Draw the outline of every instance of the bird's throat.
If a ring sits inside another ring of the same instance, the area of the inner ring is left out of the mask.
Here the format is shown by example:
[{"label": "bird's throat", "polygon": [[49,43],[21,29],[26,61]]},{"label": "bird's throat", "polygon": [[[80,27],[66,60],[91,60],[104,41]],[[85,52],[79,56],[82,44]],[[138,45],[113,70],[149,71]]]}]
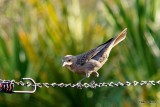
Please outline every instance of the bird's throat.
[{"label": "bird's throat", "polygon": [[77,71],[76,70],[76,65],[73,64],[66,67],[73,72]]}]

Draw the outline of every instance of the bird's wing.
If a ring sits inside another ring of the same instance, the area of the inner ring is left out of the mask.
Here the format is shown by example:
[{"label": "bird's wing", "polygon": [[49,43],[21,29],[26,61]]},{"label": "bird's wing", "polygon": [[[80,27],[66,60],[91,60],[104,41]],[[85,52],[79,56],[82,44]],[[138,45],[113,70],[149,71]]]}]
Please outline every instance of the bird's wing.
[{"label": "bird's wing", "polygon": [[88,52],[81,54],[77,56],[77,60],[76,64],[81,66],[82,65],[86,63],[88,61],[93,58],[100,53],[103,49],[107,47],[112,43],[114,39],[112,37],[111,39],[104,43],[105,44],[100,45],[94,49],[93,49]]},{"label": "bird's wing", "polygon": [[[106,41],[108,42],[104,44],[106,44],[104,48],[93,57],[92,59],[102,62],[104,61],[104,59],[108,58],[111,50],[112,48],[125,39],[127,31],[127,28],[125,28],[118,36],[110,41]],[[102,57],[105,53],[105,55],[102,59]]]},{"label": "bird's wing", "polygon": [[127,28],[125,28],[116,38],[112,38],[103,44],[94,49],[93,49],[88,52],[78,55],[77,58],[76,64],[81,66],[82,65],[84,64],[91,59],[93,59],[99,61],[99,60],[105,52],[107,54],[107,58],[108,57],[111,50],[111,49],[123,40],[125,39],[127,31]]}]

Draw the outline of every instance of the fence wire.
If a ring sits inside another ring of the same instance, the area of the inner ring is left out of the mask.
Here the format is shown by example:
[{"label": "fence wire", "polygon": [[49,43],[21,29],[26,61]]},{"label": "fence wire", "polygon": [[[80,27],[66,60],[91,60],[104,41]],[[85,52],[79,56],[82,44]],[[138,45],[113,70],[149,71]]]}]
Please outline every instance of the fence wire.
[{"label": "fence wire", "polygon": [[[108,87],[115,87],[136,86],[153,85],[151,86],[160,85],[160,80],[156,81],[152,80],[146,81],[138,81],[128,82],[130,81],[122,82],[101,82],[97,83],[93,81],[94,82],[88,83],[59,83],[37,83],[31,78],[22,78],[22,81],[17,82],[14,80],[1,80],[0,78],[0,92],[9,93],[34,93],[38,87],[39,88],[45,87],[48,88],[52,87],[54,88],[58,87],[63,88],[76,88],[81,89],[86,88],[90,88],[95,89],[93,88]],[[30,91],[16,91],[14,90],[14,86],[31,87],[34,89]]]}]

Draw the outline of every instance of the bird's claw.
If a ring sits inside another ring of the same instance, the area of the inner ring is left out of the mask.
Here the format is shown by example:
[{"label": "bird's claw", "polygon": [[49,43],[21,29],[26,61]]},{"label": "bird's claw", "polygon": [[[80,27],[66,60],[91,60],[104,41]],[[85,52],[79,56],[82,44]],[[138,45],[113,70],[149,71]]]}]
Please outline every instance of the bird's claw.
[{"label": "bird's claw", "polygon": [[93,80],[88,84],[95,84],[95,81]]},{"label": "bird's claw", "polygon": [[96,86],[96,84],[94,80],[93,80],[88,84],[90,84],[90,88],[95,88]]},{"label": "bird's claw", "polygon": [[79,82],[76,84],[77,88],[82,89],[82,84],[83,83]]}]

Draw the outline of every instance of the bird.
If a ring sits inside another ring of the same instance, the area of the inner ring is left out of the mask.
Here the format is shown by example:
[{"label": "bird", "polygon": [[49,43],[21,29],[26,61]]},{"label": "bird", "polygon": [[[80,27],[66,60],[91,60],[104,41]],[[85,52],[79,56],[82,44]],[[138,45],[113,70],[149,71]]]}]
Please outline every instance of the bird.
[{"label": "bird", "polygon": [[115,47],[115,46],[126,38],[127,30],[127,28],[125,28],[117,37],[109,39],[108,41],[100,45],[95,48],[81,54],[77,55],[65,55],[62,59],[62,66],[67,68],[71,71],[78,74],[85,75],[85,77],[80,80],[79,83],[80,83],[87,78],[89,78],[91,74],[95,76],[93,77],[99,77],[99,75],[98,71],[105,63],[107,61],[112,48]]}]

